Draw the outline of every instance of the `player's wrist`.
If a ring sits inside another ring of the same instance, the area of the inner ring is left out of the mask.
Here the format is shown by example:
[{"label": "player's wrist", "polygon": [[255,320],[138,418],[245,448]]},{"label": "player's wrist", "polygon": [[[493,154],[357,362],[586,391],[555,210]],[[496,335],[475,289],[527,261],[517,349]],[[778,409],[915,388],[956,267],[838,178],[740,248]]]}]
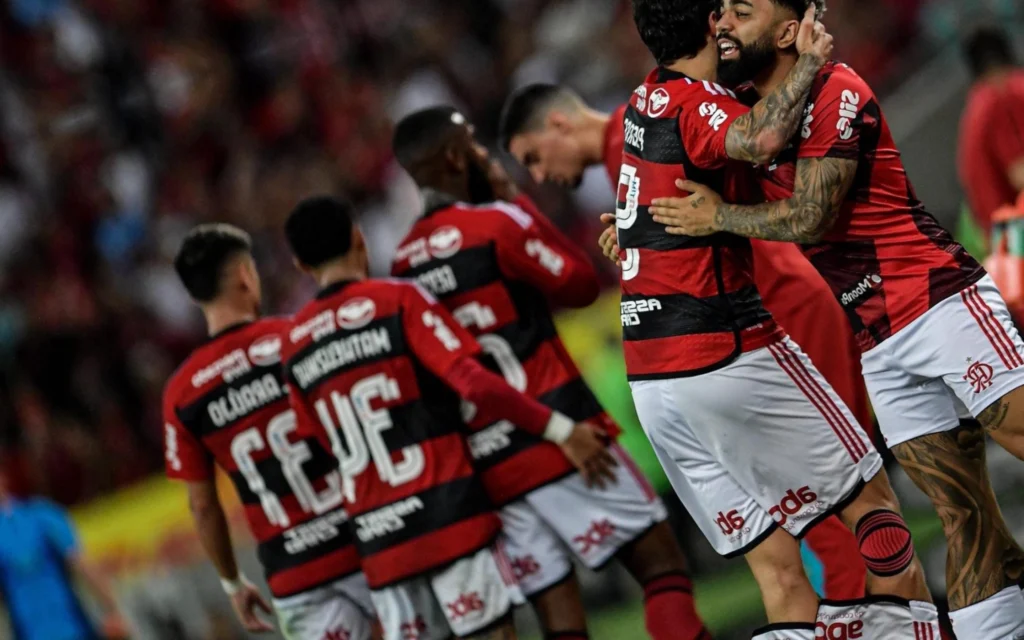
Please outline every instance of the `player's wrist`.
[{"label": "player's wrist", "polygon": [[575,422],[565,415],[557,411],[553,411],[544,430],[543,437],[548,440],[557,444],[563,444],[571,435],[575,427]]},{"label": "player's wrist", "polygon": [[222,588],[227,595],[233,596],[239,592],[250,583],[242,572],[240,572],[233,578],[225,578],[222,576],[220,580]]}]

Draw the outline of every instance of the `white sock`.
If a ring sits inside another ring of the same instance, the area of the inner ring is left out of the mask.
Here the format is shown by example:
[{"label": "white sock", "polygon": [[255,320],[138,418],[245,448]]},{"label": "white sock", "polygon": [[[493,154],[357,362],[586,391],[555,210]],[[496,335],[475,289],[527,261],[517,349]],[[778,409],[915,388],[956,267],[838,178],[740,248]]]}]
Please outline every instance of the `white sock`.
[{"label": "white sock", "polygon": [[816,637],[828,640],[845,640],[855,638],[883,638],[887,640],[940,640],[937,609],[930,603],[904,600],[900,598],[880,596],[870,596],[865,598],[846,601],[824,600],[819,607]]},{"label": "white sock", "polygon": [[950,618],[958,640],[1024,640],[1024,597],[1018,587],[1009,587],[985,600],[955,611],[950,611]]},{"label": "white sock", "polygon": [[752,640],[815,640],[815,626],[811,623],[779,623],[769,625],[755,630],[752,636]]}]

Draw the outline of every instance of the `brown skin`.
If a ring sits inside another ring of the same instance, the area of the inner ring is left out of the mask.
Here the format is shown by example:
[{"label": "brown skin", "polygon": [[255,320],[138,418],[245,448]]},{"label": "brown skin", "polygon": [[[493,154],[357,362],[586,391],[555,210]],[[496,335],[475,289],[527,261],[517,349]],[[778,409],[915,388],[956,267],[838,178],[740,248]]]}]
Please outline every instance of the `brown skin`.
[{"label": "brown skin", "polygon": [[544,118],[544,125],[540,130],[525,132],[515,136],[509,141],[509,151],[529,172],[536,183],[551,183],[566,187],[575,187],[582,181],[584,170],[603,163],[604,141],[606,130],[610,123],[610,116],[593,110],[581,104],[553,107]]}]

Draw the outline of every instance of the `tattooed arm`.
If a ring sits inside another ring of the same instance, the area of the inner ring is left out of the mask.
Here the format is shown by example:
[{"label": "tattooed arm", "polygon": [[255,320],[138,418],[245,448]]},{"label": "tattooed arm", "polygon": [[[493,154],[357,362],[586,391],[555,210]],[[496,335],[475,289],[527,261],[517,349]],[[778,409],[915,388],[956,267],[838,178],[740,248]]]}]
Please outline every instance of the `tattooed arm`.
[{"label": "tattooed arm", "polygon": [[799,57],[797,63],[778,87],[754,106],[751,111],[736,119],[729,128],[726,138],[726,152],[730,158],[755,164],[765,164],[777,157],[796,133],[801,121],[808,92],[826,59],[812,53],[805,53]]}]

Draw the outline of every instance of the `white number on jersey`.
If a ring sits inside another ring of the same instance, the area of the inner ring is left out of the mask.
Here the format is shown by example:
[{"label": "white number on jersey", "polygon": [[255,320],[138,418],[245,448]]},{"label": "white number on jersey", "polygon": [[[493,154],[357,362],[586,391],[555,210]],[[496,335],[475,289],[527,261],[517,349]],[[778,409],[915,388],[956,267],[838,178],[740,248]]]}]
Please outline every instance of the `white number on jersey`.
[{"label": "white number on jersey", "polygon": [[[516,357],[511,345],[501,336],[494,334],[481,334],[477,339],[483,350],[494,358],[498,367],[509,386],[521,392],[525,392],[527,388],[527,378],[525,370]],[[475,302],[471,302],[455,310],[452,315],[466,328],[476,328],[482,331],[494,326],[497,322],[495,313],[491,307]]]},{"label": "white number on jersey", "polygon": [[422,320],[425,326],[434,330],[434,335],[448,351],[457,351],[461,346],[461,342],[452,331],[438,315],[430,311],[425,311],[422,316]]},{"label": "white number on jersey", "polygon": [[302,470],[302,465],[312,457],[308,444],[303,441],[292,443],[287,437],[298,427],[294,411],[288,410],[271,419],[266,430],[266,444],[259,427],[251,427],[233,437],[230,447],[232,457],[252,492],[259,497],[263,509],[269,522],[280,527],[290,527],[290,521],[277,495],[268,488],[260,475],[252,456],[253,452],[264,449],[268,443],[273,454],[280,464],[285,478],[304,512],[320,514],[340,506],[342,499],[340,474],[334,470],[326,476],[327,485],[322,492],[316,492],[308,478]]},{"label": "white number on jersey", "polygon": [[626,186],[625,203],[620,209],[617,202],[616,217],[616,226],[620,229],[630,229],[635,223],[637,218],[640,186],[640,179],[637,175],[637,168],[627,164],[622,164],[618,185],[620,189]]}]

